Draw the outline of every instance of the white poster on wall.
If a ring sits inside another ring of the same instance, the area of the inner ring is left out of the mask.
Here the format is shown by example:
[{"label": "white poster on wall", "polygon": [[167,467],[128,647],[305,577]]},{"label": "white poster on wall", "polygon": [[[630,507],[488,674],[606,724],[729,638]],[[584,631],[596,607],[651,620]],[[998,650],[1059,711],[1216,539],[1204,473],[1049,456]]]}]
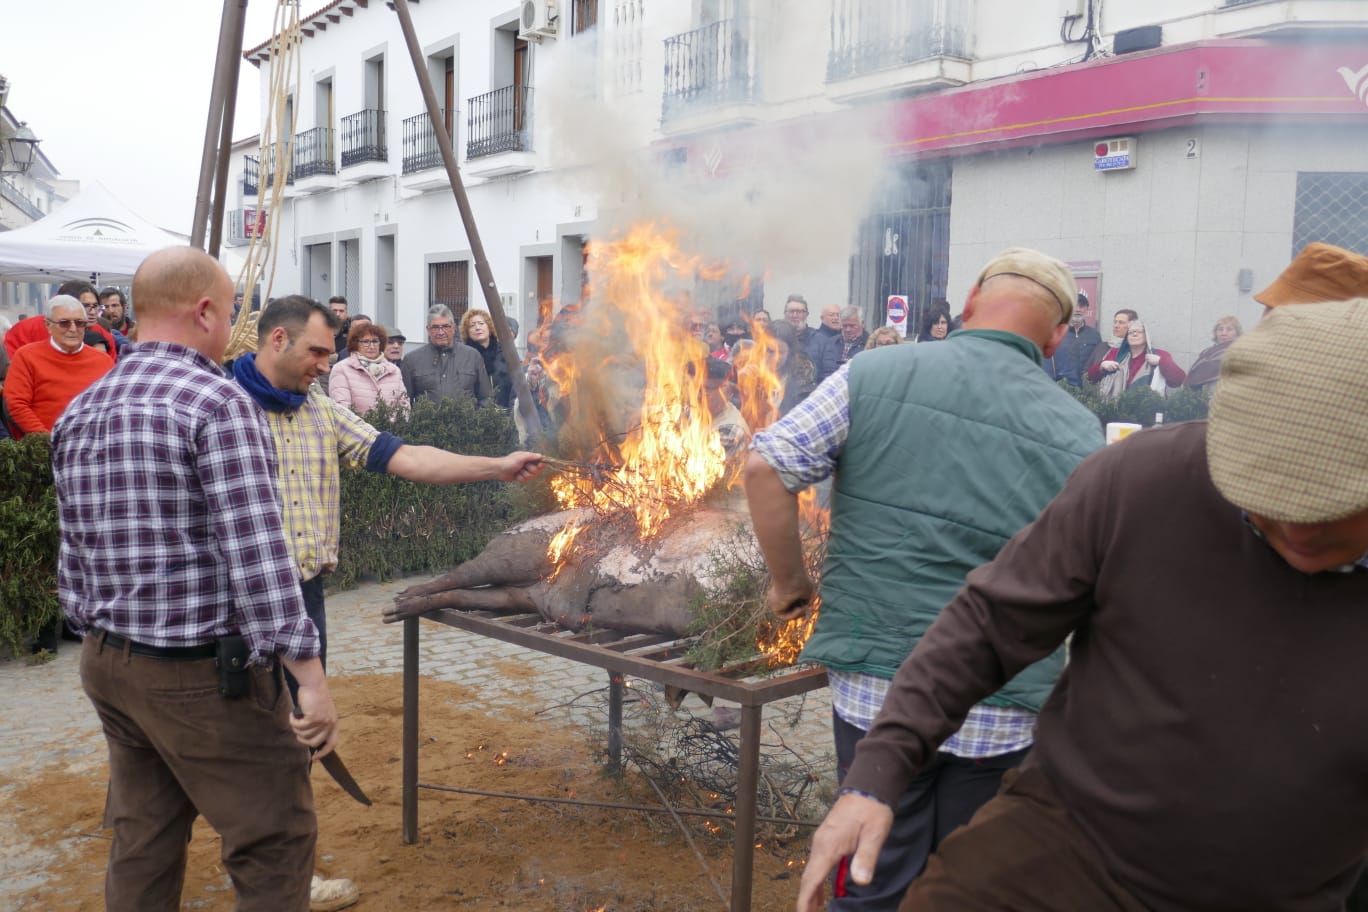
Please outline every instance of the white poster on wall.
[{"label": "white poster on wall", "polygon": [[887,299],[886,312],[886,326],[894,327],[905,338],[907,337],[908,309],[908,302],[905,295],[889,295]]}]

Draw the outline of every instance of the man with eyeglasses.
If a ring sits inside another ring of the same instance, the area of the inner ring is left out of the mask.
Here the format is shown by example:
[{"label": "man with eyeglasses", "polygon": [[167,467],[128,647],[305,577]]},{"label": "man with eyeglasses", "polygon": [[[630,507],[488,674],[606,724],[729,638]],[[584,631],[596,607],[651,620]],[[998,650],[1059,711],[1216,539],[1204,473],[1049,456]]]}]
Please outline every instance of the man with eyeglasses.
[{"label": "man with eyeglasses", "polygon": [[410,398],[415,401],[421,397],[436,401],[449,398],[473,397],[481,406],[493,395],[493,388],[481,356],[465,344],[455,344],[456,320],[447,305],[437,304],[429,308],[427,321],[428,343],[405,356],[401,364],[401,373]]},{"label": "man with eyeglasses", "polygon": [[[86,312],[86,318],[91,328],[105,338],[109,359],[117,361],[119,347],[116,339],[109,329],[99,323],[101,309],[95,288],[90,283],[73,279],[60,285],[57,295],[75,297]],[[49,335],[45,316],[39,315],[20,321],[5,336],[5,347],[11,358],[21,346],[35,342],[48,340]]]},{"label": "man with eyeglasses", "polygon": [[6,381],[4,393],[8,425],[12,422],[11,433],[17,438],[29,433],[49,433],[61,412],[75,397],[111,369],[114,364],[106,355],[84,344],[84,336],[89,322],[80,301],[68,295],[58,295],[50,300],[44,320],[49,332],[48,339],[29,343],[16,350]]},{"label": "man with eyeglasses", "polygon": [[813,329],[807,325],[809,311],[808,305],[803,295],[794,293],[788,296],[783,311],[784,319],[794,327],[797,337],[797,343],[805,352]]}]

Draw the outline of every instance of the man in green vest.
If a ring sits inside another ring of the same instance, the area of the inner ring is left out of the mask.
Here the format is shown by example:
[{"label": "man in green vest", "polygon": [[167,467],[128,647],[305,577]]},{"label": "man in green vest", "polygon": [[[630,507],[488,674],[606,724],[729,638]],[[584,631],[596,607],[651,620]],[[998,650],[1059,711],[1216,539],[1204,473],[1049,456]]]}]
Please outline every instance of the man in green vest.
[{"label": "man in green vest", "polygon": [[[830,672],[838,778],[843,780],[859,742],[874,722],[894,674],[973,568],[990,561],[1009,538],[1036,518],[1081,460],[1104,444],[1098,418],[1051,382],[1040,368],[1064,338],[1078,291],[1067,265],[1032,249],[1014,248],[1001,252],[981,273],[964,306],[964,328],[935,346],[889,346],[858,354],[780,421],[756,435],[745,471],[745,483],[756,535],[771,575],[768,603],[780,618],[795,618],[820,607],[818,621],[800,659],[822,663]],[[898,800],[893,828],[880,853],[870,883],[856,884],[841,867],[836,874],[831,912],[893,910],[943,837],[962,824],[996,792],[1003,773],[1019,764],[1031,746],[1036,714],[1063,666],[1062,650],[1028,668],[971,710],[960,732],[946,742]],[[831,527],[819,599],[803,562],[796,495],[805,487],[834,475]]]}]

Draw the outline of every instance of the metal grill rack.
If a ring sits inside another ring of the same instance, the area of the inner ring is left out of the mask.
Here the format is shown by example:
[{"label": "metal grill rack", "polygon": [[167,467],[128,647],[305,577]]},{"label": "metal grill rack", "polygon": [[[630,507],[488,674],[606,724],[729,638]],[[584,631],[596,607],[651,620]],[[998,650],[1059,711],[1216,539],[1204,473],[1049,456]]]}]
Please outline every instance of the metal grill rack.
[{"label": "metal grill rack", "polygon": [[739,703],[741,710],[740,742],[730,912],[749,912],[751,907],[760,741],[764,706],[775,701],[816,690],[828,684],[824,668],[797,667],[762,678],[763,664],[753,661],[715,672],[693,669],[685,656],[691,641],[663,635],[626,633],[608,629],[594,629],[577,633],[548,622],[536,614],[509,614],[451,609],[438,609],[404,619],[403,678],[402,810],[403,842],[413,844],[418,838],[418,789],[444,787],[418,782],[419,708],[418,701],[420,618],[541,652],[602,668],[609,672],[609,760],[617,766],[621,761],[624,676],[629,675],[683,691]]}]

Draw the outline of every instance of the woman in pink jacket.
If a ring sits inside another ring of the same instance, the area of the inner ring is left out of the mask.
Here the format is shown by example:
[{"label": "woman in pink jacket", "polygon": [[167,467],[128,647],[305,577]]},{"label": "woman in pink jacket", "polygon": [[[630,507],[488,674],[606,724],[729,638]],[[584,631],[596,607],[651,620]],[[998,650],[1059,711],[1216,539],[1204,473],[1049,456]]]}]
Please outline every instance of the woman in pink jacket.
[{"label": "woman in pink jacket", "polygon": [[360,323],[352,326],[347,339],[347,357],[340,359],[332,369],[328,382],[329,395],[336,402],[362,415],[382,401],[406,415],[411,407],[399,367],[386,359],[384,352],[388,336],[386,328],[376,323]]}]

